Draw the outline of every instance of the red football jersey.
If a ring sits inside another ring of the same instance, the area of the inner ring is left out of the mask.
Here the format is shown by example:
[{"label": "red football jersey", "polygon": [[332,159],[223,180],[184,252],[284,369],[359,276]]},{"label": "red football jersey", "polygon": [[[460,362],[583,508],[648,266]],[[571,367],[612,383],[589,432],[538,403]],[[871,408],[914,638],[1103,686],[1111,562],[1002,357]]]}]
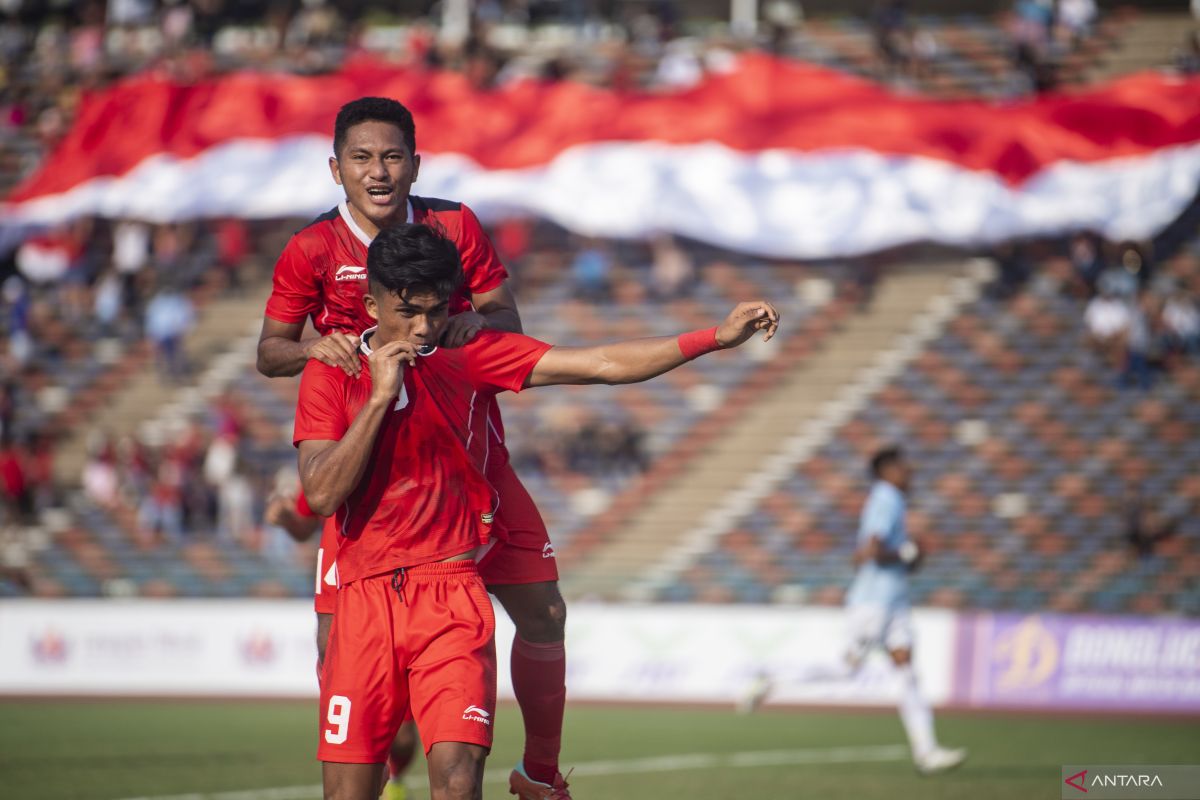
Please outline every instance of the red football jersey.
[{"label": "red football jersey", "polygon": [[[323,336],[335,331],[357,335],[375,323],[367,314],[362,299],[367,287],[366,260],[370,239],[352,217],[345,201],[292,236],[275,264],[272,293],[266,305],[266,316],[279,322],[298,323],[310,317],[317,331]],[[474,213],[464,204],[438,199],[409,196],[408,222],[425,224],[437,229],[457,244],[465,277],[463,288],[451,299],[450,314],[458,313],[471,308],[470,295],[494,290],[509,277]]]},{"label": "red football jersey", "polygon": [[[463,348],[436,350],[405,370],[402,391],[379,429],[363,479],[334,515],[340,536],[336,557],[338,580],[342,584],[392,569],[443,560],[486,542],[497,499],[484,477],[494,444],[488,433],[488,410],[496,393],[507,390],[517,392],[550,345],[518,334],[484,330]],[[312,359],[302,376],[293,443],[308,440],[340,440],[369,398],[372,386],[368,364],[369,336],[364,336],[363,371],[356,378]]]}]

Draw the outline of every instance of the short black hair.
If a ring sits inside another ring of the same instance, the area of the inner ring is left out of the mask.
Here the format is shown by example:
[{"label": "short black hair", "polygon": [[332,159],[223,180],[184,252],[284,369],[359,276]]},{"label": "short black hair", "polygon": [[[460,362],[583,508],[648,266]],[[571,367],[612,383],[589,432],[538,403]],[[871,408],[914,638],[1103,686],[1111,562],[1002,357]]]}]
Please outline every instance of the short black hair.
[{"label": "short black hair", "polygon": [[334,156],[338,157],[344,145],[349,129],[358,124],[369,121],[378,121],[393,124],[398,127],[412,155],[416,153],[415,134],[415,123],[411,112],[402,104],[395,100],[388,98],[367,96],[357,99],[342,106],[336,117],[334,131]]},{"label": "short black hair", "polygon": [[888,446],[877,451],[870,459],[870,472],[873,478],[879,479],[886,468],[893,464],[903,461],[904,457],[903,450],[897,446]]},{"label": "short black hair", "polygon": [[449,299],[464,281],[458,247],[439,232],[424,224],[402,224],[381,230],[368,248],[367,267],[370,291],[375,294],[381,289],[401,297],[416,291],[428,291],[443,299]]}]

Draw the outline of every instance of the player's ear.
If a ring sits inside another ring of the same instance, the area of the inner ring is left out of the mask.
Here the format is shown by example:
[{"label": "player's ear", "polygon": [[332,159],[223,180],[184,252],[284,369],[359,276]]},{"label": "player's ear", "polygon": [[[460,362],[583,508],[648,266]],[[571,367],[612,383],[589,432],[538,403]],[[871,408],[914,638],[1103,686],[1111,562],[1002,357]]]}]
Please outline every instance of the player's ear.
[{"label": "player's ear", "polygon": [[376,300],[369,290],[368,292],[363,295],[364,305],[369,316],[374,320],[378,321],[378,305]]},{"label": "player's ear", "polygon": [[421,161],[420,155],[415,154],[412,156],[413,170],[413,175],[412,182],[416,182],[418,178]]},{"label": "player's ear", "polygon": [[334,181],[338,186],[342,185],[342,180],[340,174],[340,169],[338,159],[334,156],[330,156],[329,161],[329,168]]}]

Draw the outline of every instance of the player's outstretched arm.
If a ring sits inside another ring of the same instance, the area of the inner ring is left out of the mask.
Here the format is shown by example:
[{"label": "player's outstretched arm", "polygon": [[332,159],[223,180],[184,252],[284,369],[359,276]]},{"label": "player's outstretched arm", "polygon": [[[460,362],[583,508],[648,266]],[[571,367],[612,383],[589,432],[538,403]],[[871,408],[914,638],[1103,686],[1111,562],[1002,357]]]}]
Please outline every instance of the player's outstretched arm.
[{"label": "player's outstretched arm", "polygon": [[299,374],[310,359],[316,359],[328,365],[343,369],[348,375],[356,376],[361,368],[357,353],[358,337],[335,332],[323,337],[301,340],[304,323],[286,323],[265,316],[257,351],[257,370],[266,377],[289,377]]},{"label": "player's outstretched arm", "polygon": [[396,341],[381,346],[371,354],[369,363],[372,380],[372,394],[340,440],[304,440],[299,443],[299,468],[302,486],[310,509],[319,516],[331,516],[350,495],[361,481],[374,446],[375,439],[385,415],[390,412],[400,389],[405,363],[413,365],[417,355],[415,347],[408,342]]},{"label": "player's outstretched arm", "polygon": [[715,350],[737,347],[751,338],[756,331],[764,331],[764,342],[773,337],[778,327],[779,314],[771,304],[764,301],[740,303],[721,324],[711,329],[684,334],[676,337],[657,337],[582,348],[554,347],[544,354],[526,380],[526,387],[565,384],[624,384],[645,381],[671,370],[696,357]]}]

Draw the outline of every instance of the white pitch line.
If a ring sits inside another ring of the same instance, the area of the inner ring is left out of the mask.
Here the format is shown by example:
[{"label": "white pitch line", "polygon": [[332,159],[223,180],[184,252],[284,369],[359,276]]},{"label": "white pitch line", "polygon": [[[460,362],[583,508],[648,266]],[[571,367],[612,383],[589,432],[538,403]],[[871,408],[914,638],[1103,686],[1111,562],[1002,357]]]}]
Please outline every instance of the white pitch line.
[{"label": "white pitch line", "polygon": [[[627,774],[671,772],[697,769],[742,768],[819,764],[903,761],[909,758],[908,748],[901,745],[868,746],[741,752],[720,754],[700,753],[618,760],[593,761],[574,765],[573,776],[601,776]],[[320,784],[260,789],[126,798],[122,800],[310,800],[324,796]],[[484,784],[507,784],[510,769],[490,770],[485,774]],[[423,787],[413,787],[413,793],[422,793]]]}]

